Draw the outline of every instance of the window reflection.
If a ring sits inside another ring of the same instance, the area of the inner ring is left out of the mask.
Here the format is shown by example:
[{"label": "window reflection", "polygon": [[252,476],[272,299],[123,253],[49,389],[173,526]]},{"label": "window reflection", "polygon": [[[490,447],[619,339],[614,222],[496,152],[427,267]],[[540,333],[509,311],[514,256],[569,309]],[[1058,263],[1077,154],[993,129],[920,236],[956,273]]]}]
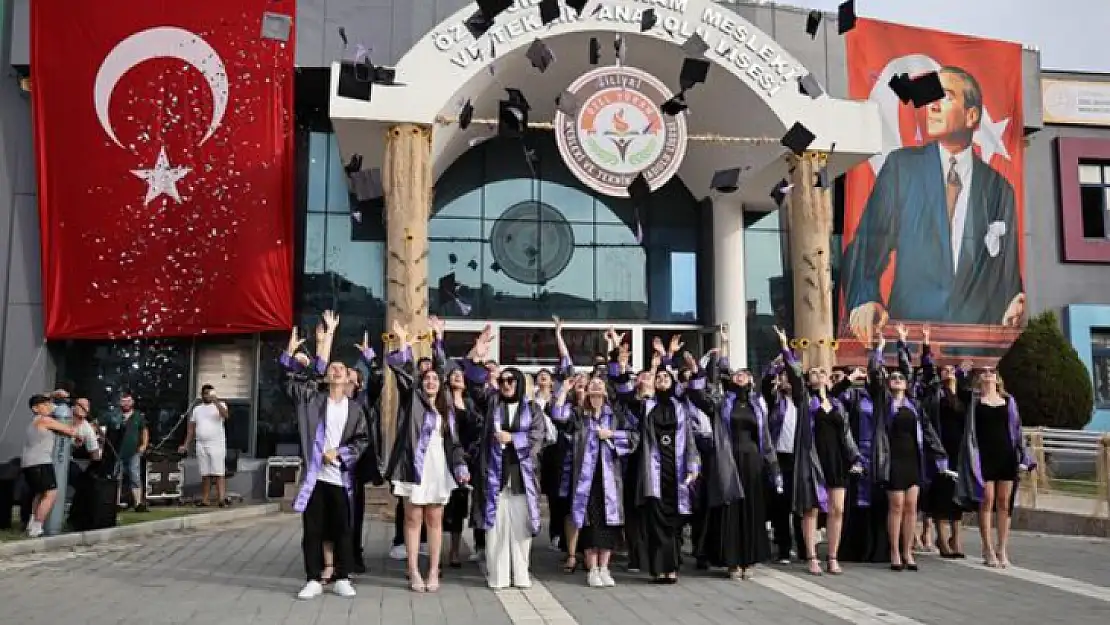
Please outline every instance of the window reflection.
[{"label": "window reflection", "polygon": [[775,211],[761,216],[756,216],[744,232],[745,258],[745,286],[748,303],[748,363],[753,370],[764,367],[779,354],[778,341],[772,329],[776,324],[792,332],[793,309],[792,293],[785,253],[787,249],[784,232],[779,229],[779,213]]},{"label": "window reflection", "polygon": [[643,343],[640,348],[645,369],[650,367],[651,359],[654,352],[653,341],[657,338],[661,341],[665,351],[669,348],[671,337],[678,336],[682,345],[679,352],[675,356],[671,366],[678,368],[684,368],[683,353],[688,352],[699,358],[704,352],[702,341],[704,335],[697,330],[681,330],[644,328],[643,333]]}]

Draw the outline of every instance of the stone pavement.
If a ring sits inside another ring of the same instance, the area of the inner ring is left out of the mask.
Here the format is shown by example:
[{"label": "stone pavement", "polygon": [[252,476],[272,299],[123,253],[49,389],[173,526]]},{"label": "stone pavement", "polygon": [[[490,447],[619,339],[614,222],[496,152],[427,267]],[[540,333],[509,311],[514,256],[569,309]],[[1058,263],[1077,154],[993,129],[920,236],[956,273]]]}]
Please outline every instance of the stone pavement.
[{"label": "stone pavement", "polygon": [[[1110,623],[1110,540],[1015,535],[1012,556],[1023,568],[1000,571],[984,569],[975,558],[958,564],[922,555],[920,573],[892,573],[882,566],[845,564],[846,574],[840,577],[810,577],[797,566],[762,568],[754,581],[739,582],[690,573],[676,586],[654,586],[633,575],[617,573],[618,588],[598,591],[585,588],[583,574],[567,576],[558,571],[558,556],[548,550],[545,537],[537,541],[533,563],[535,586],[527,591],[490,592],[474,564],[457,571],[447,568],[440,593],[420,596],[407,591],[402,564],[384,559],[393,526],[376,522],[367,528],[373,572],[355,580],[359,596],[351,601],[328,595],[316,601],[298,602],[292,597],[302,583],[299,523],[295,516],[279,516],[62,552],[18,556],[0,561],[0,622],[24,625],[254,624],[465,625],[649,625],[680,622],[686,625],[902,624],[952,625],[967,620],[982,625]],[[977,542],[969,532],[968,553],[977,552]]]}]

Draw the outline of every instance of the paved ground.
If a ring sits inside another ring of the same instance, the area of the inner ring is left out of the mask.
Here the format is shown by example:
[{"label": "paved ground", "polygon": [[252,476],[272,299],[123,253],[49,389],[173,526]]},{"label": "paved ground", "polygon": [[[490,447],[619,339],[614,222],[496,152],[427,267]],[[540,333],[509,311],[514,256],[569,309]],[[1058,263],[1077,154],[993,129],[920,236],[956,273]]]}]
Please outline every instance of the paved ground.
[{"label": "paved ground", "polygon": [[[1014,559],[1021,567],[1002,572],[982,568],[974,559],[959,564],[922,556],[920,573],[893,573],[880,566],[847,565],[843,577],[810,577],[797,567],[769,567],[751,582],[733,582],[710,576],[687,575],[677,587],[658,587],[626,574],[617,575],[619,586],[607,592],[587,589],[582,575],[566,576],[557,571],[557,558],[540,539],[534,558],[536,584],[531,590],[492,593],[472,564],[459,571],[448,570],[440,594],[418,596],[407,591],[401,564],[378,557],[371,564],[375,572],[356,580],[359,596],[351,601],[329,595],[309,603],[293,599],[302,577],[297,518],[281,516],[271,519],[72,552],[39,555],[0,561],[0,622],[21,624],[220,624],[499,625],[646,625],[681,622],[685,625],[901,624],[954,625],[972,620],[976,625],[1104,624],[1110,621],[1110,541],[1025,535],[1014,538]],[[384,555],[392,527],[376,523],[368,529],[371,549]],[[973,539],[967,544],[970,554],[978,550]]]}]

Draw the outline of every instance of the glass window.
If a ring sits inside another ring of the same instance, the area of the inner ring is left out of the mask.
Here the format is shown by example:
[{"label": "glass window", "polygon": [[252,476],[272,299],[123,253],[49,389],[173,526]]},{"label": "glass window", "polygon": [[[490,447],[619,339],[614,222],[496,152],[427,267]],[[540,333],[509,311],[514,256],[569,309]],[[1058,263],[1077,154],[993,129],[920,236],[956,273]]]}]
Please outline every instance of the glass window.
[{"label": "glass window", "polygon": [[1081,190],[1081,203],[1083,234],[1084,238],[1105,238],[1107,235],[1106,222],[1107,196],[1110,189],[1099,186],[1083,186]]},{"label": "glass window", "polygon": [[428,269],[429,293],[429,307],[435,314],[445,317],[482,317],[482,280],[483,246],[481,240],[433,239],[429,245]]},{"label": "glass window", "polygon": [[325,212],[327,207],[329,159],[331,155],[329,143],[329,135],[325,133],[310,133],[308,143],[307,207],[309,212]]},{"label": "glass window", "polygon": [[599,307],[598,314],[601,318],[647,319],[646,252],[637,242],[636,233],[627,225],[607,225],[597,224],[596,229],[596,297]]},{"label": "glass window", "polygon": [[658,337],[662,342],[665,349],[669,348],[670,341],[673,336],[679,336],[683,345],[671,366],[678,368],[683,367],[683,352],[689,352],[699,359],[704,353],[703,338],[704,334],[697,330],[675,330],[644,328],[643,333],[643,343],[640,349],[645,369],[649,367],[653,351],[653,340]]},{"label": "glass window", "polygon": [[670,311],[672,319],[680,319],[692,322],[697,320],[697,285],[696,254],[686,252],[671,252],[669,256],[671,271],[670,286]]},{"label": "glass window", "polygon": [[[550,182],[544,182],[540,184],[539,199],[544,203],[559,211],[565,220],[572,222],[592,224],[595,218],[595,202],[592,196],[578,188]],[[606,211],[598,210],[599,214]]]},{"label": "glass window", "polygon": [[446,331],[444,337],[444,349],[448,358],[458,359],[465,358],[472,348],[480,333],[476,331]]},{"label": "glass window", "polygon": [[1093,184],[1098,185],[1103,183],[1102,170],[1103,168],[1096,164],[1079,164],[1079,182],[1082,184]]},{"label": "glass window", "polygon": [[[558,364],[558,353],[553,328],[523,328],[502,326],[499,331],[500,362],[505,365],[535,365],[552,367]],[[595,358],[600,355],[607,356],[603,329],[564,328],[563,335],[574,365],[578,367],[588,367],[593,365]],[[632,334],[630,328],[616,328],[617,334],[623,334],[625,343],[631,342]]]},{"label": "glass window", "polygon": [[278,445],[294,445],[299,449],[300,442],[293,404],[285,394],[283,384],[284,378],[279,361],[280,355],[285,349],[288,342],[288,335],[281,333],[268,333],[261,336],[260,360],[258,370],[258,406],[255,447],[255,456],[261,458],[278,455]]},{"label": "glass window", "polygon": [[1110,408],[1110,330],[1104,329],[1092,329],[1091,335],[1093,374],[1095,397],[1096,408]]},{"label": "glass window", "polygon": [[[541,240],[544,257],[549,260],[549,267],[555,268],[562,265],[562,269],[547,278],[540,288],[541,304],[567,319],[595,320],[598,314],[595,299],[595,255],[593,246],[594,228],[592,224],[562,223],[558,227],[545,223],[545,235]],[[572,247],[565,247],[569,241]]]},{"label": "glass window", "polygon": [[[748,303],[748,362],[753,371],[763,367],[778,355],[778,341],[771,327],[777,325],[788,329],[792,326],[793,312],[792,291],[790,287],[784,234],[777,229],[762,229],[752,227],[745,230],[745,286]],[[777,225],[777,213],[771,213],[760,220],[760,224]]]}]

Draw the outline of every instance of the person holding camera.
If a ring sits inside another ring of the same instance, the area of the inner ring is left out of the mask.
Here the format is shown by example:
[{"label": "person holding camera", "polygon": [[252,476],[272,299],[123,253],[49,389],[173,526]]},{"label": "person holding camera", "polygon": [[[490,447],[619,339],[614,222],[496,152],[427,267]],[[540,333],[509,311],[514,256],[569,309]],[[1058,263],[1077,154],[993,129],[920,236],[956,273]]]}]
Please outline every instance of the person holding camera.
[{"label": "person holding camera", "polygon": [[229,414],[227,405],[218,398],[214,388],[211,384],[202,385],[199,403],[195,404],[190,413],[185,440],[178,450],[185,455],[194,441],[196,442],[195,454],[197,459],[201,476],[201,501],[198,505],[202,507],[210,505],[209,499],[212,485],[217,490],[218,504],[221,509],[227,505],[225,473],[226,445],[225,423]]}]

